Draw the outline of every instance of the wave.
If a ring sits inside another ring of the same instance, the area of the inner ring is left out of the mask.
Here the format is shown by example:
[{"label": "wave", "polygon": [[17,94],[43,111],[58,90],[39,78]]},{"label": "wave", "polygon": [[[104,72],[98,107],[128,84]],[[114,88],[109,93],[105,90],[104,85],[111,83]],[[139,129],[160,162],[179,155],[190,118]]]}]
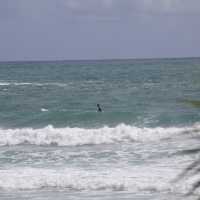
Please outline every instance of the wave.
[{"label": "wave", "polygon": [[38,129],[29,128],[15,129],[0,129],[0,146],[11,145],[27,144],[38,145],[48,145],[69,146],[86,145],[109,144],[123,142],[141,142],[158,141],[164,139],[168,139],[173,138],[180,134],[189,133],[200,133],[200,124],[195,124],[189,127],[174,127],[164,128],[160,127],[152,128],[140,128],[133,126],[121,124],[113,128],[105,126],[105,127],[95,129],[73,128],[68,127],[64,128],[55,128],[51,125],[44,128]]},{"label": "wave", "polygon": [[35,189],[52,188],[74,190],[86,190],[90,191],[101,190],[129,191],[146,191],[150,190],[159,191],[168,190],[169,186],[169,180],[174,177],[174,172],[171,173],[160,171],[157,169],[151,169],[144,171],[138,166],[132,170],[126,169],[115,169],[96,171],[91,171],[73,168],[57,169],[28,168],[18,168],[6,170],[0,170],[0,188],[8,190],[28,190]]},{"label": "wave", "polygon": [[41,83],[33,82],[34,83],[28,82],[0,82],[0,86],[25,86],[29,85],[34,86],[50,86],[65,87],[69,85],[65,83],[56,83],[58,82],[52,83],[47,83],[49,82],[45,83]]},{"label": "wave", "polygon": [[[19,82],[9,81],[11,82],[2,81],[1,83],[0,81],[0,86],[39,86],[37,87],[46,86],[50,86],[63,87],[72,86],[76,86],[77,83],[75,82],[69,82],[65,83],[57,82],[42,82],[44,83],[40,82]],[[104,81],[94,80],[88,80],[84,81],[78,82],[78,85],[82,86],[94,84],[92,85],[95,86],[95,84],[104,84]]]},{"label": "wave", "polygon": [[47,112],[49,110],[45,108],[41,108],[41,112]]}]

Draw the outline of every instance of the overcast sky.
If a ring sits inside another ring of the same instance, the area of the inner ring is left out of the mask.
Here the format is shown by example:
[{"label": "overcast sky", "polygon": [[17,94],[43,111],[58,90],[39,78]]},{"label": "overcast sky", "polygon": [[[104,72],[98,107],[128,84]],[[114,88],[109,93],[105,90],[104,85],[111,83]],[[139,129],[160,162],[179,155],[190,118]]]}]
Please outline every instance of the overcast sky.
[{"label": "overcast sky", "polygon": [[0,61],[11,60],[40,60],[75,59],[95,59],[118,58],[135,58],[158,57],[171,57],[200,56],[200,0],[0,0]]}]

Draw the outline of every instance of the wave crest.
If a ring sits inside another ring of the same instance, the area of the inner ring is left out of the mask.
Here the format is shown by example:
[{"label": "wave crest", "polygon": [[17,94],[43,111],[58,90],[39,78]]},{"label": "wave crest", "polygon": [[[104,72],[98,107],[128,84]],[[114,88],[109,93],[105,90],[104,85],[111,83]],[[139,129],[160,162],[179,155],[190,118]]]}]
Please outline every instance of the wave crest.
[{"label": "wave crest", "polygon": [[200,132],[200,125],[196,124],[190,127],[184,127],[180,128],[176,127],[164,128],[160,127],[154,128],[140,128],[133,126],[121,124],[113,128],[105,126],[101,128],[95,129],[73,128],[68,127],[64,128],[55,128],[51,125],[44,128],[38,129],[29,128],[15,129],[0,129],[0,146],[11,145],[27,144],[40,145],[49,145],[68,146],[87,145],[106,144],[110,144],[120,142],[134,142],[157,141],[163,139],[168,139],[174,137],[178,134],[192,132]]},{"label": "wave crest", "polygon": [[32,82],[0,82],[0,86],[50,86],[65,87],[69,85],[66,83],[52,82],[54,83],[49,82],[48,84],[48,82],[44,83],[40,83],[34,82],[30,83]]}]

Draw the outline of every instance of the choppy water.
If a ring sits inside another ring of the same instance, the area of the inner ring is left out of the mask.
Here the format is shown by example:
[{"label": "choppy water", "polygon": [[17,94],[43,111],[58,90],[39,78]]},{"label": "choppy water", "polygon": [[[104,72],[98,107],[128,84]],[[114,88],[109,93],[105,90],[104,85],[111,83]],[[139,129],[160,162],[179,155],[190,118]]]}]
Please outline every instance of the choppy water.
[{"label": "choppy water", "polygon": [[[22,62],[0,63],[0,199],[31,199],[35,200],[54,199],[145,199],[183,199],[183,195],[190,189],[194,180],[189,179],[179,182],[172,182],[183,169],[196,159],[196,155],[186,154],[180,154],[181,151],[199,147],[200,125],[200,108],[192,106],[189,102],[193,100],[200,100],[200,59],[196,58],[189,59],[166,59],[132,60],[89,61],[29,62]],[[97,102],[101,104],[103,112],[98,114],[96,106]]]}]

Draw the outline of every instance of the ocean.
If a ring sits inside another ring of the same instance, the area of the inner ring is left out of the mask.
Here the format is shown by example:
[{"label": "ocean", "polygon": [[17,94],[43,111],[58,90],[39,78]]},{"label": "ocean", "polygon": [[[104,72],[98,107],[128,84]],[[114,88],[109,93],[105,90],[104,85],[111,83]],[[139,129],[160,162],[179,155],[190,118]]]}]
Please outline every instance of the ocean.
[{"label": "ocean", "polygon": [[[200,128],[200,108],[191,102],[200,100],[200,58],[176,58],[172,59],[144,59],[110,60],[21,62],[0,62],[0,200],[52,200],[56,199],[63,200],[69,199],[78,200],[82,199],[93,200],[135,199],[139,200],[194,199],[198,192],[192,196],[184,196],[191,188],[195,178],[188,177],[180,181],[173,181],[180,175],[184,169],[198,158],[197,154],[186,153],[191,149],[199,148]],[[101,106],[103,112],[97,112],[97,103]]]}]

